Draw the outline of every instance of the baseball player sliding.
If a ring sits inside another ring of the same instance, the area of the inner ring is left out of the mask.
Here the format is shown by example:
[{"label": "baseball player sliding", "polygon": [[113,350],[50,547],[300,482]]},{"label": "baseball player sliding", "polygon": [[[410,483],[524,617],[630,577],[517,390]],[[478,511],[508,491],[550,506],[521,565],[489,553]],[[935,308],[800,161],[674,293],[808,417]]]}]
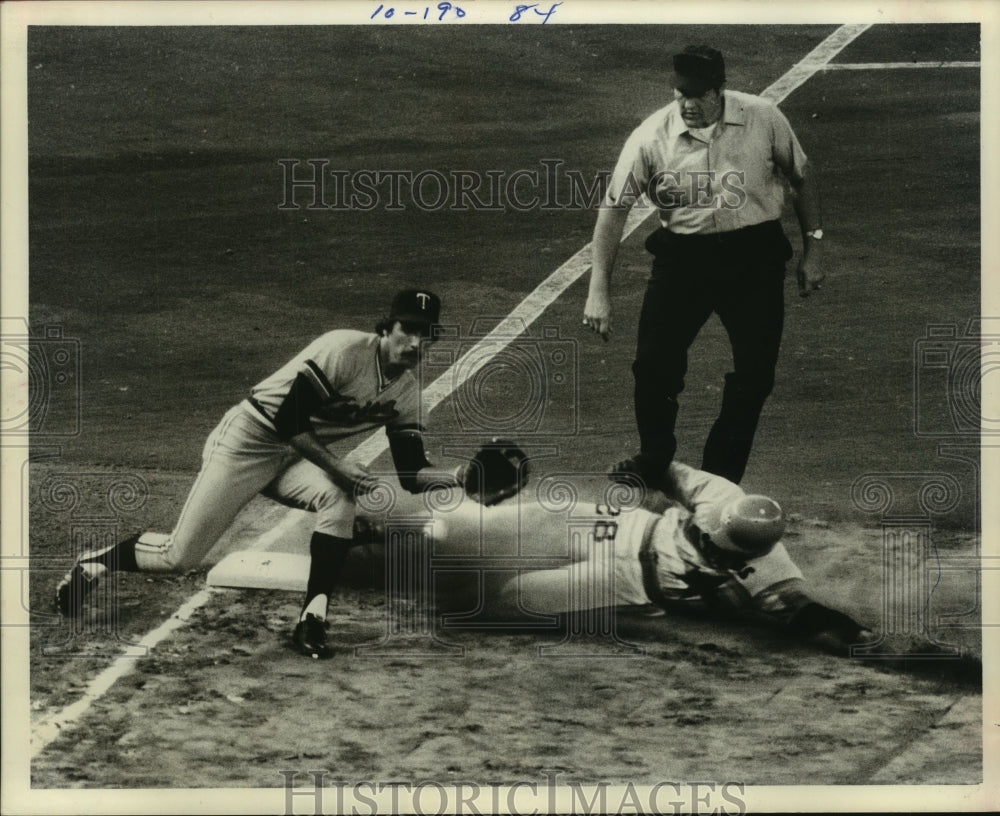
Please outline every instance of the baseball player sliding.
[{"label": "baseball player sliding", "polygon": [[[506,579],[486,602],[493,613],[506,617],[526,611],[557,614],[606,607],[656,604],[669,610],[695,598],[720,611],[754,612],[783,624],[790,633],[809,640],[834,653],[847,654],[850,645],[874,642],[874,634],[848,615],[817,602],[807,592],[803,576],[780,541],[786,523],[781,509],[771,497],[747,494],[733,482],[674,461],[662,483],[670,490],[671,505],[662,513],[597,504],[566,513],[538,503],[512,503],[489,509],[466,502],[451,511],[435,512],[426,529],[433,540],[434,555],[457,559],[468,556],[470,565],[483,564],[482,558],[519,558],[520,562],[545,559],[551,568],[526,571]],[[553,557],[565,563],[552,567]]]},{"label": "baseball player sliding", "polygon": [[446,471],[432,466],[427,459],[418,420],[419,385],[412,372],[439,319],[441,299],[427,290],[407,289],[394,296],[388,318],[378,323],[374,333],[336,329],[320,336],[268,378],[254,386],[249,397],[230,409],[207,439],[200,470],[171,535],[141,534],[81,556],[56,589],[56,607],[63,615],[79,615],[90,592],[110,571],[179,572],[195,568],[250,500],[259,492],[286,505],[316,512],[316,524],[310,540],[311,561],[305,600],[292,640],[301,653],[321,659],[332,655],[325,638],[327,602],[352,542],[356,495],[372,490],[377,480],[361,465],[337,454],[332,444],[384,425],[401,486],[414,494],[436,487],[464,486],[468,466]]}]

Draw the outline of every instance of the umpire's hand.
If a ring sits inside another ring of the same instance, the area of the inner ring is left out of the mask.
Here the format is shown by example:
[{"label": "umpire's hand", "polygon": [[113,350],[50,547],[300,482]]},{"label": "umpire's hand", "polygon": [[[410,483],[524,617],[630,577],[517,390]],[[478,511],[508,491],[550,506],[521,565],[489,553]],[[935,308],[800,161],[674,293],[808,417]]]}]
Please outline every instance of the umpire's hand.
[{"label": "umpire's hand", "polygon": [[610,299],[607,293],[590,292],[585,305],[583,324],[599,334],[607,342],[611,332],[611,310]]},{"label": "umpire's hand", "polygon": [[819,290],[825,278],[825,273],[818,257],[819,253],[814,250],[807,250],[799,261],[797,272],[797,279],[800,296],[807,298],[812,290]]}]

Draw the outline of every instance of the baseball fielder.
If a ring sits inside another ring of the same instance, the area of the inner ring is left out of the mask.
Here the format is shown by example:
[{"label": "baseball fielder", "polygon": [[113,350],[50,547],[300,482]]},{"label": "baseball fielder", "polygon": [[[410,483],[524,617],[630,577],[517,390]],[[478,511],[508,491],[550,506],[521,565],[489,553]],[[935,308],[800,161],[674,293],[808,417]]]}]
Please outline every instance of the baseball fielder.
[{"label": "baseball fielder", "polygon": [[504,616],[520,612],[563,613],[605,607],[657,604],[669,610],[680,602],[699,598],[711,607],[727,610],[752,610],[783,623],[791,633],[814,641],[833,652],[845,653],[850,645],[871,642],[875,635],[846,614],[814,601],[807,593],[803,576],[780,541],[786,523],[781,508],[771,497],[747,494],[733,482],[674,461],[663,484],[670,486],[674,503],[662,513],[599,504],[586,514],[559,512],[538,503],[511,504],[485,509],[467,502],[455,510],[435,513],[426,530],[433,538],[434,554],[453,558],[467,556],[472,564],[484,557],[518,557],[522,560],[558,556],[565,561],[561,566],[524,572],[503,582],[497,597],[490,599],[493,610]]},{"label": "baseball fielder", "polygon": [[86,597],[109,571],[178,572],[195,568],[247,503],[259,492],[287,505],[316,512],[316,522],[310,543],[311,564],[303,609],[292,642],[304,655],[329,658],[325,623],[327,603],[352,540],[356,495],[372,490],[377,480],[363,466],[336,453],[336,443],[384,425],[401,486],[414,494],[435,487],[463,485],[463,466],[451,471],[435,469],[427,460],[418,419],[419,386],[412,373],[440,315],[440,298],[427,290],[407,289],[394,296],[388,318],[378,323],[374,333],[350,330],[333,330],[317,338],[285,365],[252,388],[250,396],[229,410],[206,440],[201,468],[171,535],[145,534],[134,536],[105,549],[84,554],[56,588],[56,608],[64,615],[80,614]]}]

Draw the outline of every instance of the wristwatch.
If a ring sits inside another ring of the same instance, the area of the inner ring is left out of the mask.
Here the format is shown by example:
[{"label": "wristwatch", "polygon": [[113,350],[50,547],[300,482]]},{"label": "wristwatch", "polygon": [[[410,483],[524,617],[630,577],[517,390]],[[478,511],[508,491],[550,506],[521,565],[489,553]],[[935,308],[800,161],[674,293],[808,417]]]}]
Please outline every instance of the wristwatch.
[{"label": "wristwatch", "polygon": [[822,228],[817,228],[819,229],[810,230],[805,233],[807,237],[817,240],[822,240],[824,235]]}]

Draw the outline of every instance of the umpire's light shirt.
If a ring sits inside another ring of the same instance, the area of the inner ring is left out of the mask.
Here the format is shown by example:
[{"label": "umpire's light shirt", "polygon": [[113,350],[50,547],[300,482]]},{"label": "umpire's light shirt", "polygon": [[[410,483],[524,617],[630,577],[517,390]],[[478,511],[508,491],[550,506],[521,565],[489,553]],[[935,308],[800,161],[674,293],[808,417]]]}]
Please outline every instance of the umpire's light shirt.
[{"label": "umpire's light shirt", "polygon": [[715,125],[697,131],[684,124],[677,101],[651,115],[631,133],[623,148],[608,187],[606,205],[631,207],[642,193],[647,193],[660,211],[661,224],[672,232],[709,234],[730,231],[781,218],[783,208],[786,179],[796,183],[802,179],[807,158],[785,116],[773,103],[752,94],[725,90],[723,114]]}]

